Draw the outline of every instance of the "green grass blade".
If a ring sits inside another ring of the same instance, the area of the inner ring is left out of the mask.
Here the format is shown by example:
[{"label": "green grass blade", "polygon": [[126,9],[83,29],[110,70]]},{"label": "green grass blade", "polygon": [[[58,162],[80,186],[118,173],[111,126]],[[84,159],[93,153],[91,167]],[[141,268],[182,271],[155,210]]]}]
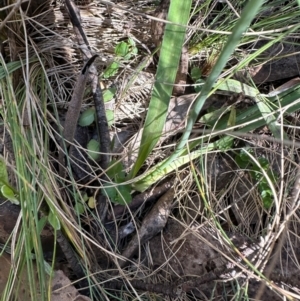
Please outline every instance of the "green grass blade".
[{"label": "green grass blade", "polygon": [[[234,138],[230,136],[226,136],[214,142],[209,144],[205,146],[200,149],[190,153],[187,153],[187,149],[183,149],[181,154],[171,163],[167,165],[162,169],[161,166],[163,166],[167,159],[153,167],[146,172],[144,176],[139,178],[139,181],[133,184],[133,188],[138,191],[142,192],[149,188],[151,185],[164,177],[169,173],[179,168],[193,160],[194,160],[207,153],[216,149],[221,148],[221,146],[230,144]],[[160,173],[157,172],[157,169],[159,169]]]},{"label": "green grass blade", "polygon": [[279,140],[281,139],[283,133],[283,138],[288,141],[288,137],[285,132],[281,133],[281,130],[280,125],[277,124],[277,120],[278,114],[275,114],[273,109],[268,103],[268,99],[267,99],[263,97],[258,97],[257,100],[257,106],[267,125],[274,136],[276,138]]},{"label": "green grass blade", "polygon": [[176,158],[178,154],[186,144],[193,127],[194,123],[195,123],[203,105],[213,86],[226,64],[239,42],[242,35],[247,29],[263,3],[263,1],[259,0],[254,0],[248,2],[242,13],[240,20],[236,24],[232,33],[229,37],[227,42],[224,47],[216,63],[211,72],[211,73],[203,87],[199,96],[196,100],[194,105],[189,115],[186,129],[181,140],[174,153],[170,158],[170,162],[171,161]]},{"label": "green grass blade", "polygon": [[163,170],[177,158],[181,153],[187,142],[193,127],[202,108],[218,77],[222,71],[239,42],[243,34],[247,29],[254,18],[258,12],[260,8],[264,1],[258,0],[248,1],[248,2],[243,11],[240,18],[236,24],[231,35],[229,37],[217,61],[205,83],[198,98],[197,98],[193,107],[189,114],[186,129],[174,153],[158,168],[156,170],[154,173],[161,174]]},{"label": "green grass blade", "polygon": [[1,61],[0,64],[0,79],[2,79],[11,74],[23,66],[28,63],[32,63],[37,61],[37,58],[33,58],[28,61],[24,60],[19,61],[9,62],[6,65],[4,61]]},{"label": "green grass blade", "polygon": [[173,0],[170,4],[168,19],[173,24],[167,24],[165,29],[156,76],[148,111],[146,118],[140,146],[137,160],[128,178],[133,178],[137,173],[157,143],[161,135],[166,118],[170,99],[177,72],[185,36],[186,28],[175,24],[187,25],[189,18],[192,0]]},{"label": "green grass blade", "polygon": [[[233,132],[234,130],[227,127],[229,113],[225,115],[219,120],[220,113],[208,123],[214,128],[214,132],[202,136],[198,139],[190,143],[188,148],[183,148],[176,159],[172,163],[166,164],[169,159],[167,159],[150,169],[144,174],[137,179],[133,186],[134,189],[138,191],[143,191],[148,188],[154,183],[158,181],[169,173],[181,167],[190,161],[210,151],[224,148],[224,146],[229,145],[234,138],[233,136],[226,136],[214,142],[204,146],[199,150],[189,153],[188,153],[187,149],[192,150],[206,142],[213,137],[220,135],[219,130],[227,130]],[[246,133],[267,124],[273,126],[275,128],[269,127],[276,138],[282,140],[279,126],[275,122],[280,115],[281,112],[292,113],[300,109],[300,105],[298,101],[300,97],[300,86],[295,86],[289,89],[289,93],[283,92],[277,95],[277,99],[274,97],[267,97],[268,104],[267,108],[257,105],[239,113],[236,117],[236,126],[239,126],[238,133]],[[257,103],[262,96],[261,94],[257,96]],[[284,132],[283,138],[284,140],[288,139]],[[271,120],[268,119],[270,116]]]},{"label": "green grass blade", "polygon": [[236,93],[243,93],[243,95],[250,97],[255,97],[260,93],[257,89],[233,79],[221,79],[221,80],[217,82],[214,86],[219,90],[231,92]]}]

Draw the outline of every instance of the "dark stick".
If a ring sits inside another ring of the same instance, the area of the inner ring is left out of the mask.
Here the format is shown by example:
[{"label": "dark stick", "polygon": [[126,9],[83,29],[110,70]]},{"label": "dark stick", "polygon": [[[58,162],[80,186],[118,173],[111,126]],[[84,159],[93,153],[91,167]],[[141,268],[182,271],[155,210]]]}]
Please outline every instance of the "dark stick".
[{"label": "dark stick", "polygon": [[[99,83],[97,70],[94,64],[90,68],[90,73],[89,78],[91,82],[96,113],[97,125],[97,130],[100,143],[100,150],[102,154],[100,158],[99,164],[102,170],[104,171],[108,168],[108,164],[110,160],[109,154],[111,150],[111,144],[108,125],[105,108],[102,91]],[[73,25],[74,31],[76,35],[80,49],[86,58],[90,58],[92,55],[90,47],[88,41],[84,32],[81,25],[81,19],[79,10],[72,0],[65,0],[66,5],[68,10],[70,19]],[[104,221],[106,214],[108,206],[107,200],[105,196],[99,195],[97,202],[97,210]],[[100,178],[103,180],[107,180],[106,174],[104,173]]]},{"label": "dark stick", "polygon": [[[72,0],[65,0],[66,5],[68,10],[69,16],[69,17],[74,28],[75,28],[79,31],[80,35],[83,40],[83,43],[81,41],[80,44],[85,44],[90,50],[90,48],[89,43],[83,30],[81,24],[81,18],[79,9],[77,7]],[[77,37],[78,39],[78,35],[77,33]]]},{"label": "dark stick", "polygon": [[[94,64],[90,68],[90,73],[89,77],[91,81],[91,84],[93,93],[93,97],[95,105],[97,120],[97,129],[100,142],[100,150],[102,154],[100,161],[100,166],[102,170],[106,170],[108,166],[109,161],[110,145],[111,145],[110,140],[108,124],[106,115],[104,102],[101,88],[99,83],[97,70]],[[86,36],[82,28],[80,19],[81,21],[80,13],[77,7],[72,0],[65,0],[66,5],[69,13],[70,19],[73,25],[76,36],[82,52],[86,58],[92,57],[92,53]],[[105,180],[105,175],[101,178]]]},{"label": "dark stick", "polygon": [[92,63],[96,59],[97,55],[93,55],[87,62],[84,66],[76,82],[71,101],[70,101],[65,120],[64,128],[61,141],[61,148],[59,151],[59,173],[61,177],[65,177],[64,160],[64,151],[63,153],[64,145],[64,139],[67,147],[73,143],[75,133],[80,113],[85,86],[88,78],[88,74],[89,68]]}]

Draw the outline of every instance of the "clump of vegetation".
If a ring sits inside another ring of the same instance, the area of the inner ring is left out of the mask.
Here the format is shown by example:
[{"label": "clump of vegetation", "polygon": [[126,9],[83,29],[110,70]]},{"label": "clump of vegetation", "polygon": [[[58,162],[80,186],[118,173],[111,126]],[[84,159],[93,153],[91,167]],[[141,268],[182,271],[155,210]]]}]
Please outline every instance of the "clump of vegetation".
[{"label": "clump of vegetation", "polygon": [[270,163],[268,159],[263,157],[254,158],[258,161],[253,161],[250,156],[251,154],[253,157],[253,152],[250,148],[249,151],[245,150],[241,150],[239,154],[235,156],[235,160],[239,167],[243,169],[249,170],[250,175],[254,182],[258,184],[258,190],[260,195],[262,199],[263,205],[266,209],[270,209],[274,203],[274,196],[272,191],[271,186],[276,184],[278,180],[278,175],[272,171],[270,167]]},{"label": "clump of vegetation", "polygon": [[[1,210],[7,201],[14,203],[20,212],[18,235],[8,234],[4,242],[10,245],[14,255],[12,269],[16,275],[26,268],[29,282],[30,300],[48,300],[55,295],[50,280],[44,275],[54,273],[57,261],[64,260],[67,276],[80,287],[86,289],[83,293],[93,300],[124,299],[161,299],[165,293],[170,299],[187,300],[200,300],[203,293],[213,300],[225,295],[218,285],[200,293],[198,280],[203,276],[214,275],[208,281],[225,279],[220,271],[223,267],[232,276],[229,266],[248,275],[241,282],[238,277],[231,287],[224,284],[225,293],[233,299],[261,298],[246,289],[255,286],[254,279],[268,285],[276,294],[289,298],[298,296],[293,279],[286,279],[284,269],[296,274],[299,270],[292,264],[300,260],[300,256],[295,248],[299,239],[285,235],[299,234],[297,223],[299,202],[297,193],[298,171],[298,138],[295,123],[299,110],[299,81],[293,81],[282,87],[287,79],[279,78],[278,89],[267,91],[268,79],[258,82],[256,73],[248,70],[266,66],[278,44],[297,46],[295,33],[299,26],[298,2],[292,1],[233,1],[229,2],[211,1],[173,0],[169,2],[143,1],[114,4],[90,1],[89,5],[79,6],[80,16],[71,31],[61,10],[54,9],[51,1],[18,5],[5,1],[1,12],[0,39],[1,52],[0,87],[3,146],[0,169]],[[245,202],[247,212],[255,212],[252,224],[233,218],[232,204],[228,196],[234,183],[241,181],[241,171],[246,171],[262,206],[256,206],[256,200]],[[155,43],[147,15],[152,16],[166,9],[167,22],[160,24],[163,35],[160,46]],[[84,104],[78,120],[64,120],[75,94],[84,95]],[[171,95],[185,61],[188,72],[185,95],[175,98]],[[18,296],[18,278],[11,273],[1,295],[2,300],[11,300],[13,289]],[[267,157],[258,156],[251,147],[240,150],[235,147],[243,140],[260,142],[268,153]],[[282,269],[270,260],[279,247],[293,249]],[[59,244],[63,254],[54,246],[49,261],[42,238],[48,230],[53,241]],[[68,141],[64,135],[65,123],[70,123],[76,133],[74,141]],[[281,156],[280,174],[272,172],[271,164],[274,153]],[[234,154],[230,164],[210,157],[215,152],[219,154]],[[71,19],[77,14],[69,0],[65,1]],[[96,51],[100,58],[88,67],[86,61]],[[85,93],[77,87],[81,75],[86,81]],[[250,255],[239,245],[242,241],[253,251]],[[166,239],[155,236],[163,231],[168,222]],[[220,267],[215,259],[219,256],[228,264]],[[197,270],[192,266],[193,254],[197,260]],[[113,99],[115,108],[104,108]],[[277,53],[278,59],[293,54]],[[183,55],[184,45],[189,57],[186,61]],[[186,277],[195,273],[197,277],[187,281]],[[180,262],[182,267],[172,266],[173,261]],[[279,278],[271,274],[275,266]],[[214,258],[203,258],[207,254],[214,254]],[[266,272],[259,266],[266,266],[271,272]],[[120,146],[114,149],[110,140]],[[207,250],[201,253],[195,246]],[[200,272],[202,265],[208,274]],[[107,87],[101,91],[100,82]],[[178,286],[184,289],[178,295]],[[183,252],[183,246],[191,252]],[[37,261],[33,265],[33,253]],[[261,243],[255,241],[262,236]]]}]

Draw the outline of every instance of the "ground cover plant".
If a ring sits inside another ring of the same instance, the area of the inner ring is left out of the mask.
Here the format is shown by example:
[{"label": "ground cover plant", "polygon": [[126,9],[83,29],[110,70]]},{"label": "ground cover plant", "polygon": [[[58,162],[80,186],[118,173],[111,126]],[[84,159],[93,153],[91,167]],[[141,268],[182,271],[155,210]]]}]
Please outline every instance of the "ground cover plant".
[{"label": "ground cover plant", "polygon": [[82,1],[16,1],[4,0],[0,8],[0,93],[1,97],[0,226],[0,300],[270,300],[299,300],[299,180],[298,129],[300,83],[298,64],[299,3],[295,1],[208,1],[203,0],[123,1],[86,0]]}]

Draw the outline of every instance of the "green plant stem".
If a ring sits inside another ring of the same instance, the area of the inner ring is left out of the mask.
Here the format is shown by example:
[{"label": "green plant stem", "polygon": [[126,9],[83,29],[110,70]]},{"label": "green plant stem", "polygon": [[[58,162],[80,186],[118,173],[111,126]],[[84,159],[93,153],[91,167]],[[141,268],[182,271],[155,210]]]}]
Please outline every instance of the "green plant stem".
[{"label": "green plant stem", "polygon": [[[186,28],[189,18],[192,0],[171,0],[168,15],[168,21],[174,22],[171,24],[167,24],[165,29],[156,76],[148,111],[146,118],[140,146],[136,163],[134,165],[129,175],[129,178],[133,178],[137,173],[157,143],[161,136],[167,115],[169,103],[171,96],[178,68],[185,36]],[[179,24],[184,26],[177,25]]]}]

